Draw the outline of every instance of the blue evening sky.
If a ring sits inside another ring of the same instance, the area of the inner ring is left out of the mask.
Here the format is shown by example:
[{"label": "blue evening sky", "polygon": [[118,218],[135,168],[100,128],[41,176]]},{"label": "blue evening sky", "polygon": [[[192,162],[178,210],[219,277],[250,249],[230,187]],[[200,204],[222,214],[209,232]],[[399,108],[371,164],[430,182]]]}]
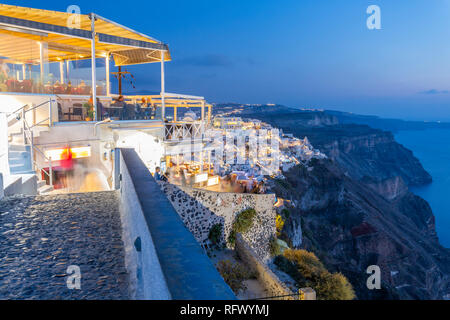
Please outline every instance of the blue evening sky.
[{"label": "blue evening sky", "polygon": [[[370,0],[285,0],[281,1],[255,0],[119,1],[92,0],[58,1],[43,0],[37,1],[4,1],[9,4],[64,11],[71,4],[79,5],[83,13],[94,12],[163,41],[169,44],[173,60],[166,65],[166,90],[170,92],[203,95],[211,102],[277,103],[298,107],[317,107],[407,119],[450,120],[450,0]],[[159,64],[129,67],[136,80],[136,90],[159,91]],[[382,30],[368,30],[366,26],[366,8],[371,4],[380,5]],[[130,91],[129,85],[125,85],[125,90]]]}]

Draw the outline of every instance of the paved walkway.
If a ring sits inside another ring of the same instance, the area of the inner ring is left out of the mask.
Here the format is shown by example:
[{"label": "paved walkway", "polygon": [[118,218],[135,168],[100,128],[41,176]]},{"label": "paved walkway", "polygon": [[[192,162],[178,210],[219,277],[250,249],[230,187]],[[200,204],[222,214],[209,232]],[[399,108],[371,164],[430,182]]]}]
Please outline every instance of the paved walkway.
[{"label": "paved walkway", "polygon": [[[119,200],[115,192],[97,192],[91,193],[11,197],[0,200],[0,299],[128,299],[128,278],[124,264],[124,251],[121,236],[121,228],[119,210]],[[68,276],[65,271],[70,264],[80,266],[81,276],[81,289],[69,290],[66,283]]]}]

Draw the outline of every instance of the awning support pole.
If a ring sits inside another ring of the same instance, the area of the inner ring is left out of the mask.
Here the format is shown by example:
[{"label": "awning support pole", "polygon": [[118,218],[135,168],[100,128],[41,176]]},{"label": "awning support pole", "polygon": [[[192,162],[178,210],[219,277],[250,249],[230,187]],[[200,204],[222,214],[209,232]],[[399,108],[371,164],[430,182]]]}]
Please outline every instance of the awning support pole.
[{"label": "awning support pole", "polygon": [[43,62],[44,56],[44,50],[43,43],[41,42],[39,42],[39,46],[40,58],[39,63],[40,61],[40,80],[42,85],[44,85],[44,60]]},{"label": "awning support pole", "polygon": [[110,54],[108,53],[107,52],[105,60],[106,78],[106,93],[108,97],[110,94]]},{"label": "awning support pole", "polygon": [[164,122],[165,118],[165,76],[164,69],[165,55],[165,51],[161,51],[161,99],[162,115],[162,119]]},{"label": "awning support pole", "polygon": [[204,163],[203,158],[203,148],[200,152],[200,173],[203,173],[204,171],[203,167]]},{"label": "awning support pole", "polygon": [[202,100],[201,105],[201,127],[202,135],[202,139],[204,138],[205,130],[205,102],[206,101]]},{"label": "awning support pole", "polygon": [[95,22],[96,18],[94,13],[90,13],[91,25],[92,38],[91,43],[91,58],[92,80],[92,95],[94,111],[94,121],[98,120],[97,104],[96,83],[96,57],[95,42],[96,38],[95,29]]},{"label": "awning support pole", "polygon": [[211,172],[211,150],[208,150],[208,174],[212,173]]},{"label": "awning support pole", "polygon": [[70,81],[70,61],[68,60],[65,61],[66,65],[66,76],[68,80],[69,83]]},{"label": "awning support pole", "polygon": [[204,120],[205,114],[205,103],[204,99],[201,103],[201,120],[204,121],[205,119]]},{"label": "awning support pole", "polygon": [[62,61],[61,60],[59,64],[60,66],[60,83],[63,84],[64,82],[64,62]]}]

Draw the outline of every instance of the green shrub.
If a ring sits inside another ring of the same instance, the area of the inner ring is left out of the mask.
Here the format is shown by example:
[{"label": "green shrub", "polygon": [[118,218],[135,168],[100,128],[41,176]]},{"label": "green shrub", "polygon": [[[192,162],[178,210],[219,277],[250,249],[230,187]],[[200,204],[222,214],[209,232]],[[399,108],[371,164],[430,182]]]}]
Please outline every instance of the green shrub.
[{"label": "green shrub", "polygon": [[282,255],[275,258],[274,262],[278,267],[278,268],[291,276],[297,283],[297,287],[302,287],[309,286],[316,290],[317,297],[321,300],[351,300],[355,298],[355,292],[345,276],[340,273],[330,273],[319,260],[314,253],[303,250],[286,249]]},{"label": "green shrub", "polygon": [[257,276],[251,270],[242,264],[237,262],[233,263],[229,260],[222,260],[218,262],[216,267],[226,283],[227,283],[236,295],[240,290],[244,290],[246,287],[244,281],[248,279],[254,278]]},{"label": "green shrub", "polygon": [[236,232],[241,233],[245,233],[252,227],[254,218],[256,215],[256,211],[252,208],[245,210],[238,214],[234,222],[233,223],[233,228]]},{"label": "green shrub", "polygon": [[220,244],[221,240],[222,232],[222,225],[219,223],[212,226],[209,232],[208,238],[212,243],[216,245]]},{"label": "green shrub", "polygon": [[277,242],[277,238],[272,236],[269,243],[270,247],[270,252],[271,256],[275,257],[281,255],[282,253],[282,249],[278,243]]},{"label": "green shrub", "polygon": [[315,255],[314,253],[303,250],[295,250],[291,249],[284,252],[284,256],[289,260],[293,262],[297,265],[298,271],[306,278],[311,278],[318,275],[321,272],[326,270],[322,263],[320,261]]},{"label": "green shrub", "polygon": [[233,230],[232,229],[228,237],[228,243],[233,247],[234,247],[236,239],[236,232]]},{"label": "green shrub", "polygon": [[245,233],[252,227],[253,223],[253,221],[256,215],[256,211],[252,208],[243,211],[238,214],[233,222],[230,234],[228,238],[228,243],[232,246],[234,246],[236,238],[236,233],[240,233],[244,234]]},{"label": "green shrub", "polygon": [[325,300],[351,300],[355,298],[355,294],[351,284],[350,284],[345,276],[340,273],[336,273],[322,272],[319,276],[316,282],[316,292],[320,299]]}]

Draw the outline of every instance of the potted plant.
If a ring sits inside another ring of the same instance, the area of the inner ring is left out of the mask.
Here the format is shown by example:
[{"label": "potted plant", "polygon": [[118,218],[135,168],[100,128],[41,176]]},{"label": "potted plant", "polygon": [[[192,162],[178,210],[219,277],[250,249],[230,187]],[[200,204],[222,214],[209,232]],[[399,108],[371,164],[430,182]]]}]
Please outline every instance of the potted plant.
[{"label": "potted plant", "polygon": [[82,106],[85,108],[86,112],[86,116],[85,120],[88,121],[92,121],[94,117],[94,112],[93,105],[89,103],[86,103]]}]

